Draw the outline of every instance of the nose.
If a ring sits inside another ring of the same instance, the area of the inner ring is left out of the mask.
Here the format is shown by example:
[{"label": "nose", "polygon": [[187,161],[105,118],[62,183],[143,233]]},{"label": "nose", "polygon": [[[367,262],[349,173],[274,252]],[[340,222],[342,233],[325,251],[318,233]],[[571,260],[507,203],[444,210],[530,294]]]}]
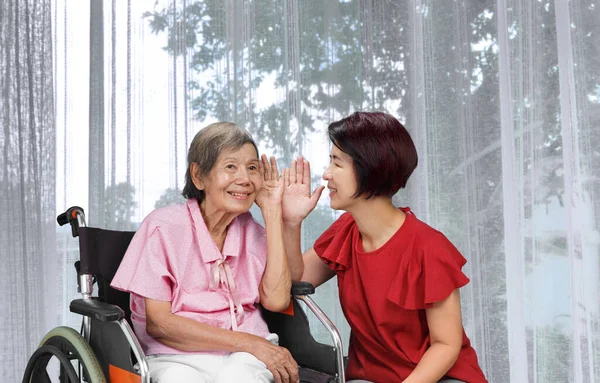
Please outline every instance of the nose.
[{"label": "nose", "polygon": [[241,185],[246,185],[250,183],[250,178],[249,171],[246,169],[241,168],[239,172],[238,170],[237,179],[237,183]]},{"label": "nose", "polygon": [[322,176],[322,179],[325,180],[330,180],[331,178],[331,173],[330,168],[331,170],[331,164],[330,164],[325,171]]}]

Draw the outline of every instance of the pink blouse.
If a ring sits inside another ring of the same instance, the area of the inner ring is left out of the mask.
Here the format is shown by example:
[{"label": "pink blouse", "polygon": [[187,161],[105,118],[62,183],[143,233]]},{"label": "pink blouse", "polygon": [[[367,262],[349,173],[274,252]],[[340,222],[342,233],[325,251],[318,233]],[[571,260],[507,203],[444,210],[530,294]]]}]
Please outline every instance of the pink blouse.
[{"label": "pink blouse", "polygon": [[[172,313],[217,327],[246,332],[263,337],[269,335],[268,328],[256,304],[259,302],[259,287],[266,265],[266,231],[253,218],[249,212],[236,217],[229,226],[221,254],[208,231],[196,200],[190,199],[184,204],[160,208],[149,214],[138,229],[111,284],[115,289],[131,292],[132,321],[137,336],[146,354],[184,354],[188,353],[162,344],[147,334],[144,298],[172,302]],[[205,352],[212,355],[219,352]]]}]

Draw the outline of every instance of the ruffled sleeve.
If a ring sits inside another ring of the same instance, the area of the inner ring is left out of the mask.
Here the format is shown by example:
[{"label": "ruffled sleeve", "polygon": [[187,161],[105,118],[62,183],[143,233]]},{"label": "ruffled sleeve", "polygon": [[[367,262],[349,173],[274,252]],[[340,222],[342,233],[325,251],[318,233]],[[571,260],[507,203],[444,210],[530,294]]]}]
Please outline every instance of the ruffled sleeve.
[{"label": "ruffled sleeve", "polygon": [[333,270],[337,272],[344,271],[350,267],[350,263],[352,248],[355,222],[350,213],[345,213],[332,224],[317,240],[314,245],[314,249],[318,256]]},{"label": "ruffled sleeve", "polygon": [[143,297],[163,301],[172,301],[172,291],[175,279],[171,270],[166,249],[160,228],[144,222],[139,228],[133,238],[121,263],[111,283],[111,287],[124,291],[134,293]]},{"label": "ruffled sleeve", "polygon": [[468,277],[460,270],[466,264],[466,260],[448,239],[442,233],[437,232],[420,240],[416,238],[411,254],[406,258],[406,262],[402,262],[397,276],[386,293],[386,298],[403,308],[411,310],[431,308],[434,303],[446,299],[454,290],[464,286],[469,282]]}]

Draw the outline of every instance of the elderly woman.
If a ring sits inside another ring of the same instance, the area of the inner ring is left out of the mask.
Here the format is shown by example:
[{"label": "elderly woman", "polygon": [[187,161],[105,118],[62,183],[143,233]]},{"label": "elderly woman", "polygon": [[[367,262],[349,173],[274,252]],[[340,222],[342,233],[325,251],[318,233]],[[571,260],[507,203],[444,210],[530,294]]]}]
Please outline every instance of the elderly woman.
[{"label": "elderly woman", "polygon": [[[148,215],[138,229],[112,283],[113,287],[131,293],[131,317],[137,336],[148,358],[151,378],[155,382],[298,382],[298,367],[287,350],[277,345],[277,336],[270,333],[257,304],[271,311],[281,311],[289,305],[291,283],[282,234],[282,210],[281,203],[283,187],[273,156],[269,162],[264,155],[259,159],[256,145],[248,132],[232,123],[221,122],[207,126],[196,135],[189,148],[186,182],[182,195],[187,198],[187,203],[158,209]],[[255,201],[259,207],[264,219],[266,230],[254,220],[249,210]]]},{"label": "elderly woman", "polygon": [[309,164],[300,157],[284,175],[285,189],[283,198],[284,228],[292,278],[310,282],[317,287],[336,275],[342,309],[351,328],[347,377],[353,382],[395,382],[414,383],[454,382],[485,383],[486,379],[478,364],[477,356],[462,326],[459,289],[470,281],[460,270],[467,261],[444,235],[418,219],[408,207],[398,209],[392,202],[392,195],[405,186],[417,163],[417,152],[409,133],[397,119],[386,113],[358,112],[329,125],[328,131],[331,141],[330,164],[323,176],[329,190],[330,204],[333,209],[346,211],[317,240],[312,248],[302,254],[300,248],[300,223],[316,205],[323,188],[319,187],[311,194]]}]

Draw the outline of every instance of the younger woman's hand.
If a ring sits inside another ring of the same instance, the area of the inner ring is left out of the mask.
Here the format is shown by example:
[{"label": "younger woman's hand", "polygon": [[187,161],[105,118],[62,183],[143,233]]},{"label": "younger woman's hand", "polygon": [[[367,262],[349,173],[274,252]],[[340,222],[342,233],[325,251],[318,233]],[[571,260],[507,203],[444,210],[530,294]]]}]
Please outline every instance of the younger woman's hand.
[{"label": "younger woman's hand", "polygon": [[258,193],[255,201],[259,207],[263,210],[270,207],[280,207],[282,202],[283,189],[283,177],[280,177],[278,170],[276,160],[272,155],[268,161],[266,154],[261,156],[260,167],[260,172],[263,180],[263,184],[261,189]]},{"label": "younger woman's hand", "polygon": [[291,163],[290,170],[285,170],[283,176],[284,182],[283,201],[282,199],[283,219],[284,223],[299,224],[315,208],[325,186],[319,186],[311,193],[311,184],[310,163],[301,156]]}]

